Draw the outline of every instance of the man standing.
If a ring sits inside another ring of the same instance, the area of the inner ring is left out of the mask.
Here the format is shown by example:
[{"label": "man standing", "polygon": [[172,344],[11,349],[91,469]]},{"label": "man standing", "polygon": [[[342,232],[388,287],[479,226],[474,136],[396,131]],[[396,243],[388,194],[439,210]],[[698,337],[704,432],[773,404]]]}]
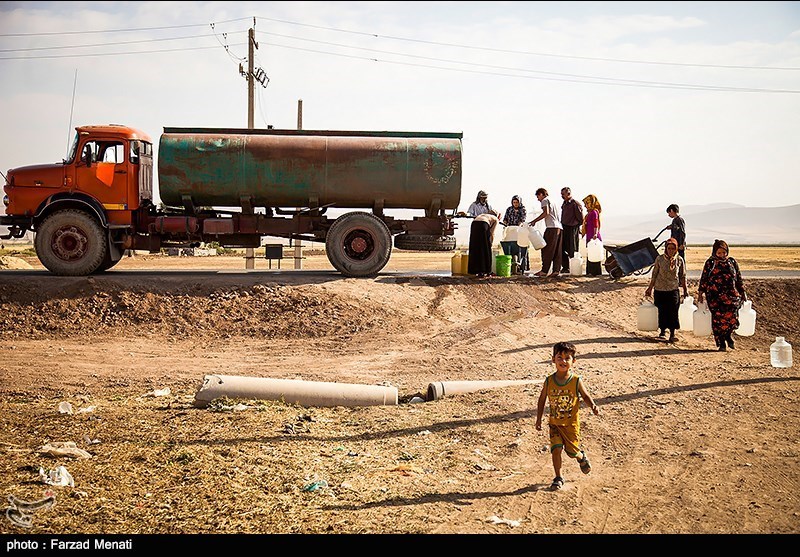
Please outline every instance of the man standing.
[{"label": "man standing", "polygon": [[570,273],[569,262],[579,250],[579,236],[580,228],[583,222],[583,210],[581,206],[571,195],[571,190],[568,186],[561,189],[561,194],[563,201],[561,211],[561,222],[563,227],[562,238],[562,256],[561,267],[562,273]]},{"label": "man standing", "polygon": [[552,204],[549,199],[547,190],[544,188],[538,188],[535,193],[536,197],[541,202],[542,213],[528,223],[531,227],[539,220],[544,219],[546,227],[544,237],[546,244],[542,250],[542,269],[534,274],[537,277],[547,276],[549,270],[552,262],[552,271],[549,276],[552,277],[558,277],[562,266],[562,245],[562,225],[557,205]]},{"label": "man standing", "polygon": [[670,237],[675,239],[678,244],[678,254],[685,260],[686,235],[684,219],[679,214],[679,206],[673,203],[668,206],[666,210],[669,217],[673,219],[671,224],[666,227],[662,230],[670,229]]}]

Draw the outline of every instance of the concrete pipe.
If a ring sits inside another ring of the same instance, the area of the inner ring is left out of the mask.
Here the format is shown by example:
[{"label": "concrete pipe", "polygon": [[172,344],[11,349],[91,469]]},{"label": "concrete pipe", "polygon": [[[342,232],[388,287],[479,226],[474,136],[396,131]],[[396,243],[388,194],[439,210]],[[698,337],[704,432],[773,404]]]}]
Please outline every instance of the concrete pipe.
[{"label": "concrete pipe", "polygon": [[365,406],[398,405],[398,388],[389,386],[350,384],[329,382],[312,382],[308,381],[219,375],[206,375],[200,388],[195,396],[194,406],[204,407],[216,398],[282,400],[288,404],[297,404],[303,406],[319,406],[323,407],[344,406],[350,407]]},{"label": "concrete pipe", "polygon": [[493,388],[536,383],[543,383],[541,379],[533,380],[507,380],[485,381],[463,381],[433,382],[428,385],[427,396],[428,401],[437,400],[447,395],[472,392]]}]

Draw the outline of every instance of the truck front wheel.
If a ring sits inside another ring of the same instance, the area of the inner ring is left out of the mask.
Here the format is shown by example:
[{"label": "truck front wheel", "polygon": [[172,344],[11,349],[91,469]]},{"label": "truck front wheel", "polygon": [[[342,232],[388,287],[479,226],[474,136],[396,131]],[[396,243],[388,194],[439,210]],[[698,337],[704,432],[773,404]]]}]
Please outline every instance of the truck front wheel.
[{"label": "truck front wheel", "polygon": [[345,276],[352,277],[374,277],[385,267],[391,254],[392,244],[392,235],[384,222],[372,214],[363,212],[351,212],[338,217],[331,226],[326,236],[326,250],[327,256],[332,265]]},{"label": "truck front wheel", "polygon": [[37,228],[34,242],[38,258],[46,268],[56,275],[69,276],[86,276],[97,270],[103,262],[107,252],[107,236],[97,220],[80,210],[66,209],[55,212],[47,217]]}]

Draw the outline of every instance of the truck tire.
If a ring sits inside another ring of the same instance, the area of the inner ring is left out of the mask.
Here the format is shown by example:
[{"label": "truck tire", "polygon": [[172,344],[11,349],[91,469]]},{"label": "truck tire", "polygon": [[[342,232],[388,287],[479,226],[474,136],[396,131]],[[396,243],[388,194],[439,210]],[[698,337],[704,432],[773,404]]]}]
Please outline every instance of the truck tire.
[{"label": "truck tire", "polygon": [[455,236],[437,235],[420,235],[404,233],[395,236],[394,241],[394,246],[399,249],[421,251],[451,251],[455,249],[456,245],[456,240]]},{"label": "truck tire", "polygon": [[65,209],[52,213],[37,227],[34,242],[38,258],[44,266],[54,274],[64,276],[84,276],[90,274],[99,268],[107,254],[107,235],[97,220],[82,211],[73,209]]},{"label": "truck tire", "polygon": [[104,272],[108,270],[117,264],[121,259],[113,260],[111,258],[110,253],[107,252],[103,259],[102,263],[98,267],[93,273],[100,273]]},{"label": "truck tire", "polygon": [[384,222],[372,214],[363,212],[351,212],[338,217],[331,226],[326,235],[326,253],[329,260],[336,269],[346,276],[351,277],[374,277],[385,267],[391,254],[392,244],[392,235]]}]

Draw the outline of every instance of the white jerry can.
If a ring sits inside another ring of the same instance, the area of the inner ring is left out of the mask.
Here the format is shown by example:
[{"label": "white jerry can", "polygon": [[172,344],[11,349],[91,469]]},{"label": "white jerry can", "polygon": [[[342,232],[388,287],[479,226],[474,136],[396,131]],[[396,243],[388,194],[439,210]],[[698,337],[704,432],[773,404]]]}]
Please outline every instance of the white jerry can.
[{"label": "white jerry can", "polygon": [[695,336],[708,336],[712,334],[712,317],[707,305],[705,302],[699,302],[697,308],[693,314],[692,324],[693,322],[693,332]]},{"label": "white jerry can", "polygon": [[658,311],[656,306],[650,301],[645,298],[637,309],[637,319],[638,329],[641,331],[654,331],[658,329]]}]

